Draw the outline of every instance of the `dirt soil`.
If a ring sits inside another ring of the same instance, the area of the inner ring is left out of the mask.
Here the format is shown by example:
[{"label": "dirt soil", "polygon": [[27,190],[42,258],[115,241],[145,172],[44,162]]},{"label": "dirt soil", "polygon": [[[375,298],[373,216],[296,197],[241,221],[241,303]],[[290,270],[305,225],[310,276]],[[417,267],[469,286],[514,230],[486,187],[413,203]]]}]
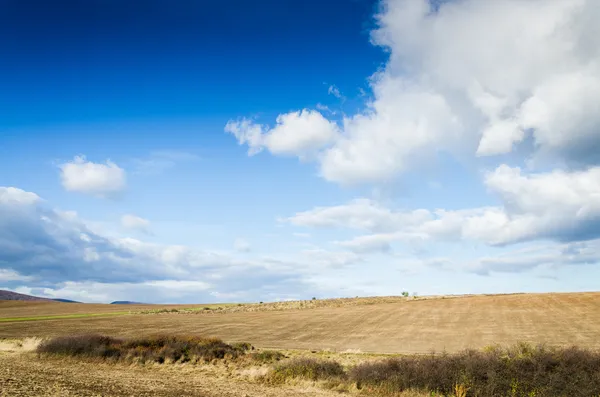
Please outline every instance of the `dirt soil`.
[{"label": "dirt soil", "polygon": [[0,352],[0,397],[38,396],[49,397],[71,397],[75,396],[90,397],[142,397],[146,396],[167,397],[195,396],[208,397],[294,397],[319,396],[326,397],[339,396],[339,393],[320,389],[315,386],[298,385],[300,386],[285,385],[274,387],[247,380],[220,366],[153,365],[145,366],[86,362],[67,358],[39,358],[33,353]]}]

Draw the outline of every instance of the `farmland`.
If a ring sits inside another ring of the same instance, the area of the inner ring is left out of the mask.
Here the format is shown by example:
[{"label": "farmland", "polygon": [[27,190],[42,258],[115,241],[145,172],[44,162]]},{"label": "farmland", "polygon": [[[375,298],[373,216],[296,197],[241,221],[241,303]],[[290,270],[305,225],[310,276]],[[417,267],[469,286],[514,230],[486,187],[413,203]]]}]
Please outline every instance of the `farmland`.
[{"label": "farmland", "polygon": [[[337,360],[347,368],[395,354],[416,354],[425,356],[433,351],[455,353],[468,348],[480,349],[492,345],[510,346],[522,342],[551,346],[576,346],[596,352],[600,346],[600,293],[573,293],[569,294],[528,294],[422,298],[365,298],[264,304],[206,305],[100,305],[47,302],[0,302],[0,338],[5,340],[0,356],[0,383],[10,386],[10,395],[37,396],[116,396],[141,395],[171,396],[182,395],[205,396],[327,396],[340,394],[314,382],[296,381],[276,385],[257,382],[254,375],[265,373],[270,366],[230,363],[160,365],[156,364],[134,365],[101,362],[69,358],[37,357],[15,340],[95,333],[123,338],[146,337],[160,334],[177,335],[200,335],[220,338],[227,342],[249,342],[259,350],[274,349],[290,357],[314,357]],[[425,395],[416,393],[405,396]]]},{"label": "farmland", "polygon": [[[511,344],[521,341],[554,345],[573,344],[587,348],[598,347],[600,331],[600,293],[581,293],[577,294],[541,294],[474,296],[442,299],[405,300],[394,303],[373,303],[303,309],[228,312],[216,313],[212,311],[104,316],[3,322],[0,328],[0,338],[64,335],[91,332],[120,336],[146,335],[167,332],[173,334],[198,334],[214,336],[230,341],[249,341],[260,347],[288,349],[329,349],[337,351],[354,350],[381,353],[408,353],[451,352],[469,348],[480,348],[492,344]],[[124,307],[116,305],[98,305],[19,302],[16,308],[11,304],[0,304],[0,318],[15,318],[19,314],[25,317],[94,313],[139,312],[149,306]],[[203,307],[205,305],[186,305],[179,308]]]}]

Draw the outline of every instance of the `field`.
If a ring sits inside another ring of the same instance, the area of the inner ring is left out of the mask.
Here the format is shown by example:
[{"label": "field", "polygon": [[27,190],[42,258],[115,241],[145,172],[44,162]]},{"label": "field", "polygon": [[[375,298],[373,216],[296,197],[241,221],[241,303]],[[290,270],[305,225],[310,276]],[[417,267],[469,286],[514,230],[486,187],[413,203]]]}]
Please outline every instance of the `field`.
[{"label": "field", "polygon": [[[467,348],[480,349],[490,345],[513,345],[518,342],[543,343],[549,346],[563,346],[572,345],[593,350],[600,348],[600,293],[575,293],[571,294],[523,294],[455,297],[439,297],[427,299],[375,298],[254,305],[96,305],[47,302],[0,302],[0,336],[2,340],[93,333],[122,337],[137,337],[157,334],[214,336],[229,342],[250,342],[259,349],[279,349],[288,355],[328,356],[347,364],[376,359],[388,354],[426,354],[432,352],[457,352]],[[220,365],[135,366],[119,364],[90,363],[73,359],[39,358],[18,348],[4,349],[12,352],[0,352],[0,384],[10,385],[11,395],[102,396],[142,395],[253,396],[340,395],[309,384],[263,385],[237,373],[240,369],[234,366]]]}]

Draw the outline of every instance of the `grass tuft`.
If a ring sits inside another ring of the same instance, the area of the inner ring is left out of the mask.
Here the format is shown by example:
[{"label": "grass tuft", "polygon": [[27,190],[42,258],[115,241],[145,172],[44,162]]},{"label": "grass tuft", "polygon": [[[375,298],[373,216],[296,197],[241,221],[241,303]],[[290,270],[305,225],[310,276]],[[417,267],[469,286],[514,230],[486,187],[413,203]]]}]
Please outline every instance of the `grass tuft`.
[{"label": "grass tuft", "polygon": [[282,353],[278,351],[270,350],[264,350],[257,352],[251,354],[251,358],[255,361],[259,363],[272,363],[277,362],[287,357]]}]

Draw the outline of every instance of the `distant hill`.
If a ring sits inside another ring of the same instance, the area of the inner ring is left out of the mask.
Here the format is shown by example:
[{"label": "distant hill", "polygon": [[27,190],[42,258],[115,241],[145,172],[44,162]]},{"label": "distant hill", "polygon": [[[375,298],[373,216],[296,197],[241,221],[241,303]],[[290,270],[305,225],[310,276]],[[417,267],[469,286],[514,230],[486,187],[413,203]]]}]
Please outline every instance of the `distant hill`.
[{"label": "distant hill", "polygon": [[32,301],[51,301],[51,299],[33,296],[31,295],[22,294],[10,291],[2,290],[0,290],[0,300],[9,300]]},{"label": "distant hill", "polygon": [[111,302],[111,304],[142,304],[144,303],[129,301],[115,301]]},{"label": "distant hill", "polygon": [[12,291],[0,290],[0,300],[8,300],[31,301],[53,301],[67,303],[82,303],[67,299],[53,299],[45,298],[24,294],[17,293]]}]

